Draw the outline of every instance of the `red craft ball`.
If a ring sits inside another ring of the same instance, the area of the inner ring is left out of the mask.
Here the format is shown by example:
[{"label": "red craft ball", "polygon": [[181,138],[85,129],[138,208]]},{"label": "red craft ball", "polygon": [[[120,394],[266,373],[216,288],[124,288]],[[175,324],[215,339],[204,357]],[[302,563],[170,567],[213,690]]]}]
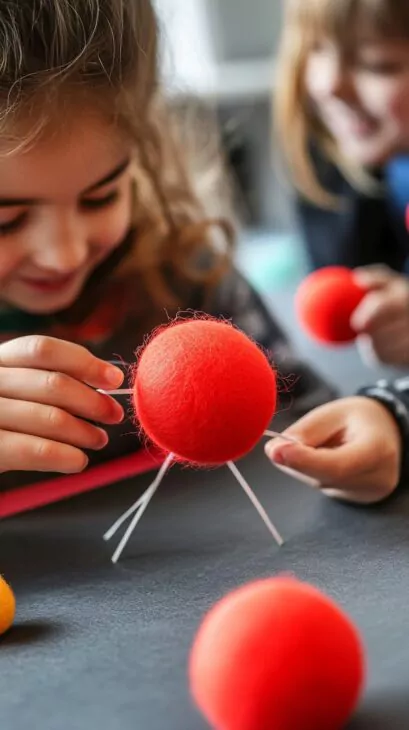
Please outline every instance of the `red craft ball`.
[{"label": "red craft ball", "polygon": [[175,455],[178,460],[201,465],[220,465],[245,455],[257,444],[274,415],[276,406],[276,376],[273,368],[260,348],[240,331],[227,322],[211,319],[193,319],[171,325],[159,331],[142,352],[136,370],[134,385],[134,405],[137,418],[147,437],[160,448]]},{"label": "red craft ball", "polygon": [[322,343],[329,344],[346,343],[353,342],[357,336],[350,324],[350,320],[354,311],[365,295],[366,290],[356,282],[350,269],[343,267],[334,266],[320,269],[307,276],[301,284],[296,295],[296,310],[300,323],[310,336]]},{"label": "red craft ball", "polygon": [[359,635],[353,624],[336,604],[312,586],[287,577],[280,577],[255,582],[236,590],[221,601],[209,612],[197,634],[190,657],[189,671],[191,694],[197,706],[214,730],[341,730],[353,713],[359,700],[364,680],[364,654]]}]

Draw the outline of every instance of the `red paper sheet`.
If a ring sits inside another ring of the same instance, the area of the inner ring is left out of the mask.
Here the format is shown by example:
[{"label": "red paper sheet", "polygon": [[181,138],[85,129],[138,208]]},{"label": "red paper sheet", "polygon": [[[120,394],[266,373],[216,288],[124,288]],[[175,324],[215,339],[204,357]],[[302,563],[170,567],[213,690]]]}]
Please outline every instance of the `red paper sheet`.
[{"label": "red paper sheet", "polygon": [[17,514],[33,510],[68,498],[83,493],[147,472],[156,468],[163,462],[163,454],[153,451],[139,450],[134,453],[90,468],[83,473],[72,475],[66,475],[10,490],[0,494],[0,518],[10,517]]}]

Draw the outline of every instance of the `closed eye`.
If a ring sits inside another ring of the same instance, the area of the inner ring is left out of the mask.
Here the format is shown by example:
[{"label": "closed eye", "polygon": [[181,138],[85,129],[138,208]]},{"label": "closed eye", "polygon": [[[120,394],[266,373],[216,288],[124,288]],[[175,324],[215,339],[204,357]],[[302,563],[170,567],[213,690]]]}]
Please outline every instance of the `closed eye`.
[{"label": "closed eye", "polygon": [[25,223],[28,217],[28,211],[23,212],[13,219],[9,221],[0,224],[0,236],[4,236],[18,231]]},{"label": "closed eye", "polygon": [[91,211],[101,209],[107,207],[114,204],[119,198],[119,191],[114,191],[102,197],[98,198],[93,198],[85,199],[81,201],[81,207],[86,210]]}]

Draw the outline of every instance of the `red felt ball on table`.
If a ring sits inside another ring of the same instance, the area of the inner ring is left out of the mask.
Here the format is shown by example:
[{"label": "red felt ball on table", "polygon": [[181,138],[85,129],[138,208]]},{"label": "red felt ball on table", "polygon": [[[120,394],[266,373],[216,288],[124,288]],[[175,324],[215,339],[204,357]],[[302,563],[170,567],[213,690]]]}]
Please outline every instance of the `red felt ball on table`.
[{"label": "red felt ball on table", "polygon": [[365,288],[358,284],[351,270],[344,267],[333,266],[320,269],[307,276],[299,287],[296,296],[295,304],[299,322],[311,337],[324,344],[339,344],[353,342],[356,338],[357,334],[350,325],[351,316],[366,294]]},{"label": "red felt ball on table", "polygon": [[254,582],[236,590],[215,605],[205,618],[197,634],[191,653],[189,666],[190,688],[197,707],[215,730],[341,730],[356,708],[364,683],[364,652],[358,632],[351,621],[335,603],[312,586],[287,577],[280,577]]},{"label": "red felt ball on table", "polygon": [[261,349],[243,333],[227,322],[211,319],[192,319],[167,326],[154,335],[143,351],[136,368],[134,384],[134,405],[137,418],[146,436],[160,448],[175,455],[177,459],[199,465],[220,465],[243,456],[257,444],[275,413],[277,393],[275,371]]}]

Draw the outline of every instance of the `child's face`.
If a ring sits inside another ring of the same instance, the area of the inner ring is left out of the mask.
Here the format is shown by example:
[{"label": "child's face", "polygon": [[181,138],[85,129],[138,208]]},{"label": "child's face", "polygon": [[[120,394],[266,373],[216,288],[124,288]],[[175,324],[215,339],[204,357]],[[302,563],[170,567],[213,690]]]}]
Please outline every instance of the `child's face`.
[{"label": "child's face", "polygon": [[0,301],[37,313],[51,313],[66,308],[74,302],[94,268],[120,244],[131,224],[131,202],[132,198],[130,164],[131,148],[120,133],[102,119],[84,115],[80,115],[63,130],[42,139],[29,150],[16,152],[9,156],[0,155]]},{"label": "child's face", "polygon": [[307,92],[320,118],[337,142],[341,153],[359,164],[370,166],[383,163],[392,155],[409,149],[409,41],[385,41],[374,39],[362,40],[351,59],[344,58],[339,47],[329,40],[325,40],[316,46],[307,59],[305,78]]}]

